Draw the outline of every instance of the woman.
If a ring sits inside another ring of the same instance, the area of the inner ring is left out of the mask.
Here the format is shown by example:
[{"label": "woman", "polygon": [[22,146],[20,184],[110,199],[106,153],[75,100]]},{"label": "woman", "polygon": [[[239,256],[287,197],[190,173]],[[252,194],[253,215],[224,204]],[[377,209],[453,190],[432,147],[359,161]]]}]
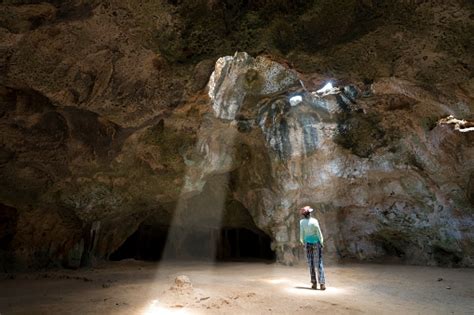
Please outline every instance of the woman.
[{"label": "woman", "polygon": [[310,270],[312,289],[317,289],[317,284],[315,270],[315,256],[317,253],[318,259],[318,272],[320,287],[321,290],[325,290],[325,279],[323,263],[322,250],[324,245],[323,240],[323,235],[322,235],[318,220],[310,216],[313,210],[310,206],[306,206],[300,209],[300,213],[304,218],[300,220],[300,241],[305,247],[307,258],[308,266]]}]

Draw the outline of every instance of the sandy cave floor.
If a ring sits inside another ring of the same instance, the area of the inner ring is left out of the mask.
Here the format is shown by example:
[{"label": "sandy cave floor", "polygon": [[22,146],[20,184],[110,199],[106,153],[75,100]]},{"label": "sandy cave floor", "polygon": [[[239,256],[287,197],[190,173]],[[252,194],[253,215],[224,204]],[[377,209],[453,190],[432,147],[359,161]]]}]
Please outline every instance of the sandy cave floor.
[{"label": "sandy cave floor", "polygon": [[[119,262],[109,262],[92,269],[47,271],[34,273],[0,274],[0,314],[141,314],[146,315],[161,314],[338,314],[370,313],[375,314],[474,314],[474,270],[411,266],[366,264],[349,264],[329,266],[326,271],[328,289],[324,291],[309,289],[308,273],[305,266],[291,267],[259,262],[243,263],[221,263],[216,265],[202,262],[160,264],[128,260]],[[176,287],[175,278],[180,275],[189,276],[193,287]]]}]

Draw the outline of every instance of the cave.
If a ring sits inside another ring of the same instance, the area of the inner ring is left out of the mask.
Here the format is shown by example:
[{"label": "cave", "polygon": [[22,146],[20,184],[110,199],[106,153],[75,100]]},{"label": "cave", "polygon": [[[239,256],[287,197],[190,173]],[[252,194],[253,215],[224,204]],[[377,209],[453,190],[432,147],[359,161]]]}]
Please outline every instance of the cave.
[{"label": "cave", "polygon": [[217,252],[217,261],[261,260],[270,262],[275,260],[275,253],[271,249],[271,238],[262,231],[257,229],[257,231],[244,228],[230,228],[228,229],[224,228],[220,230],[220,237],[218,241]]},{"label": "cave", "polygon": [[155,226],[142,224],[133,234],[128,237],[122,245],[109,256],[110,261],[117,261],[125,259],[132,259],[150,261],[159,261],[162,257],[165,248],[169,227],[167,226]]},{"label": "cave", "polygon": [[[159,261],[163,259],[180,260],[198,259],[221,261],[259,261],[274,262],[276,257],[271,248],[272,238],[256,226],[247,210],[241,206],[236,208],[237,201],[229,201],[227,205],[233,205],[233,210],[240,209],[240,214],[233,213],[232,217],[235,223],[241,224],[220,227],[194,226],[187,228],[178,225],[174,226],[158,224],[152,220],[143,223],[113,252],[107,258],[112,261],[119,261],[125,259],[131,259],[149,261]],[[224,223],[229,222],[229,218],[224,218]]]},{"label": "cave", "polygon": [[109,256],[109,260],[120,260],[129,258],[152,261],[167,260],[189,260],[226,261],[260,261],[275,262],[276,254],[271,248],[272,238],[255,224],[254,219],[247,208],[240,202],[232,197],[239,187],[238,170],[231,173],[220,174],[208,178],[201,193],[191,197],[180,206],[173,204],[156,212],[139,225],[137,229]]},{"label": "cave", "polygon": [[276,254],[271,248],[272,238],[266,233],[257,227],[248,209],[240,202],[232,198],[239,185],[239,169],[233,172],[216,175],[208,178],[201,193],[191,197],[179,209],[177,204],[171,204],[166,208],[160,208],[140,224],[134,232],[115,250],[107,258],[112,261],[127,259],[132,259],[148,261],[173,260],[188,260],[192,259],[214,261],[258,261],[275,262]]},{"label": "cave", "polygon": [[[152,1],[30,0],[0,0],[0,314],[248,314],[381,313],[474,314],[472,295],[474,256],[474,4],[472,0],[435,1],[419,0],[160,0]],[[311,258],[317,259],[318,274],[311,273]]]}]

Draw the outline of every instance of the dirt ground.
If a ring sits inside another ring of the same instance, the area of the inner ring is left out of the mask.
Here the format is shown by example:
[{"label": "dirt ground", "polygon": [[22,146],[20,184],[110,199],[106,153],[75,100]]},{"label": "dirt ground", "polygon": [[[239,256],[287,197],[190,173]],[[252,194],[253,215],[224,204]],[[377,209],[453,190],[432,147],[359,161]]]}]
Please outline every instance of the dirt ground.
[{"label": "dirt ground", "polygon": [[[346,314],[364,313],[375,314],[474,314],[474,270],[392,265],[360,264],[333,265],[326,268],[327,291],[311,290],[308,272],[304,266],[290,267],[259,262],[213,264],[204,262],[159,264],[129,260],[113,263],[107,263],[92,269],[51,271],[30,273],[0,274],[0,314],[138,314],[142,315],[161,314]],[[181,275],[188,276],[192,284],[184,283],[176,284],[175,279]]]}]

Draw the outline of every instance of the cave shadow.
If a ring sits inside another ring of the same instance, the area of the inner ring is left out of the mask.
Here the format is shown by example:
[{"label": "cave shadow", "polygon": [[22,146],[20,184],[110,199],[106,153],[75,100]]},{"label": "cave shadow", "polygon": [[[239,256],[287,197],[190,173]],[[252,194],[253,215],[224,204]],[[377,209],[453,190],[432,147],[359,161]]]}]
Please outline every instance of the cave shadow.
[{"label": "cave shadow", "polygon": [[162,225],[157,226],[142,224],[138,228],[118,249],[109,256],[109,260],[114,261],[118,261],[126,259],[132,259],[146,261],[162,261],[167,242],[173,243],[172,254],[169,258],[173,260],[192,260],[211,259],[217,262],[259,262],[272,263],[276,260],[276,255],[271,249],[271,238],[262,231],[257,229],[239,228],[210,228],[180,229],[178,234],[183,240],[169,240],[169,234],[170,226]]},{"label": "cave shadow", "polygon": [[310,290],[312,291],[315,290],[310,287],[306,287],[296,286],[293,288],[298,289]]},{"label": "cave shadow", "polygon": [[252,229],[244,228],[222,228],[217,242],[216,261],[219,262],[264,262],[273,263],[276,258],[275,254],[271,249],[271,238],[262,231],[257,228]]},{"label": "cave shadow", "polygon": [[127,238],[121,246],[109,256],[109,260],[114,261],[118,261],[126,259],[133,259],[145,261],[158,261],[162,259],[168,237],[169,230],[169,226],[163,225],[153,225],[141,224],[135,232]]}]

